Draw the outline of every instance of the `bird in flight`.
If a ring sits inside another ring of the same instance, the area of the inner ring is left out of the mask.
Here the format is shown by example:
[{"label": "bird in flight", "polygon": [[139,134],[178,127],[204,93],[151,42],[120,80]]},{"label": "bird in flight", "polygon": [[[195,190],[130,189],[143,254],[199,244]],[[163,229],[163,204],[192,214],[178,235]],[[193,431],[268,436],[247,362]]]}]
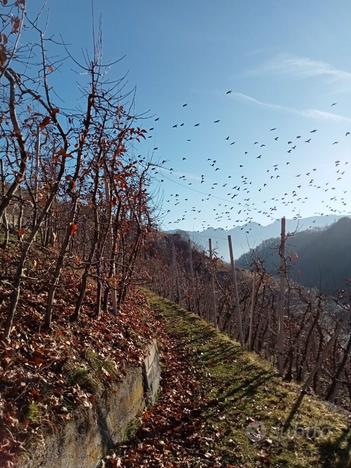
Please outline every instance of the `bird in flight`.
[{"label": "bird in flight", "polygon": [[232,90],[228,90],[226,93],[226,95],[233,93],[232,92]]},{"label": "bird in flight", "polygon": [[219,123],[220,122],[219,118],[218,120],[215,120],[214,123]]},{"label": "bird in flight", "polygon": [[188,104],[186,103],[185,103],[181,106],[184,107],[182,108],[187,107]]},{"label": "bird in flight", "polygon": [[275,128],[271,128],[270,131],[274,131],[278,129],[274,127]]}]

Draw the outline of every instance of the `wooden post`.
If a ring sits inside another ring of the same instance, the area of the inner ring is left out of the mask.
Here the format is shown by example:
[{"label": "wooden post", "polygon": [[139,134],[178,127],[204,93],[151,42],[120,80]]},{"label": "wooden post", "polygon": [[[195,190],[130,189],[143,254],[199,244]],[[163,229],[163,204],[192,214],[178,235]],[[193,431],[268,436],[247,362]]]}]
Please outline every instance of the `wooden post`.
[{"label": "wooden post", "polygon": [[[7,248],[9,240],[9,227],[8,223],[7,212],[5,208],[2,215],[2,220],[0,216],[0,231],[1,229],[1,224],[3,224],[5,229],[3,242],[2,243],[2,248]],[[5,176],[4,172],[3,161],[4,160],[0,159],[0,178],[1,188],[0,192],[3,198],[5,196],[6,188]]]},{"label": "wooden post", "polygon": [[190,309],[194,311],[195,309],[196,299],[194,296],[195,293],[196,295],[196,291],[194,287],[194,272],[193,265],[192,248],[191,241],[192,240],[188,239],[188,248],[189,260],[190,280],[190,285],[189,290],[190,288],[190,295],[189,299]]},{"label": "wooden post", "polygon": [[23,217],[23,206],[22,191],[21,186],[18,191],[19,197],[19,210],[17,222],[17,229],[19,233],[22,227]]},{"label": "wooden post", "polygon": [[[111,293],[112,311],[114,315],[118,314],[117,286],[116,281],[116,268],[115,259],[114,255],[112,251],[114,231],[113,230],[113,224],[111,221],[110,232],[111,237],[110,241],[111,251],[109,254],[112,260],[111,273],[112,271],[112,287],[110,293]],[[105,192],[106,203],[109,207],[111,203],[110,184],[108,171],[106,165],[104,165],[104,180]]]},{"label": "wooden post", "polygon": [[249,326],[249,330],[247,346],[249,350],[252,350],[252,341],[253,321],[254,308],[255,294],[255,288],[256,290],[255,283],[255,272],[253,272],[252,285],[252,292],[250,308]]},{"label": "wooden post", "polygon": [[191,240],[189,238],[188,242],[189,256],[189,263],[190,273],[192,281],[193,281],[194,277],[193,263],[192,250]]},{"label": "wooden post", "polygon": [[38,125],[37,132],[37,136],[35,148],[35,164],[34,185],[34,191],[35,201],[37,204],[38,200],[39,182],[38,175],[39,177],[39,166],[41,147],[41,139],[40,128]]},{"label": "wooden post", "polygon": [[278,322],[277,327],[277,346],[276,344],[278,370],[280,375],[283,376],[284,358],[284,320],[285,290],[286,268],[285,256],[286,234],[286,221],[284,216],[281,220],[281,235],[279,251],[280,261],[280,286],[279,301],[277,319]]},{"label": "wooden post", "polygon": [[217,319],[216,321],[217,315],[216,299],[215,284],[214,273],[212,269],[213,250],[212,249],[212,241],[213,240],[209,239],[209,255],[211,263],[211,280],[212,300],[212,310],[209,314],[209,321],[212,321],[217,327]]},{"label": "wooden post", "polygon": [[231,236],[229,234],[228,237],[228,241],[230,257],[231,266],[232,278],[234,289],[236,305],[237,314],[239,327],[239,336],[240,342],[243,346],[244,344],[244,339],[242,319],[240,304],[240,300],[237,282],[235,264],[233,249]]},{"label": "wooden post", "polygon": [[176,262],[176,258],[175,247],[173,239],[172,239],[171,243],[171,247],[172,263],[171,262],[172,267],[173,283],[175,295],[175,299],[177,303],[180,303],[180,295],[179,284],[177,266]]},{"label": "wooden post", "polygon": [[[33,228],[36,225],[38,216],[38,211],[39,189],[39,168],[40,164],[41,142],[41,137],[40,128],[38,124],[35,146],[34,173],[34,198],[35,202],[34,205]],[[33,169],[33,164],[32,166],[32,171]]]}]

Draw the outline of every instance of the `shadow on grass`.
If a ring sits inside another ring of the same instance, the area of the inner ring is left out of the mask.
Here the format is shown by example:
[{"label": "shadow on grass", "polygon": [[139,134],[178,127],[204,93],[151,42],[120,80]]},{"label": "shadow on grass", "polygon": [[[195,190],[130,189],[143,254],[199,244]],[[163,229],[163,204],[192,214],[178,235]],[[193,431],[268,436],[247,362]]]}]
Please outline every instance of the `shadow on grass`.
[{"label": "shadow on grass", "polygon": [[326,441],[320,445],[320,457],[321,467],[326,468],[344,468],[351,467],[351,428],[342,431],[340,437],[335,440],[331,441]]},{"label": "shadow on grass", "polygon": [[[243,350],[238,344],[233,343],[228,340],[222,341],[219,339],[218,332],[210,325],[205,322],[199,317],[188,312],[171,303],[164,312],[172,317],[175,313],[177,317],[173,324],[177,329],[177,319],[181,319],[181,321],[187,325],[187,328],[181,327],[174,334],[184,338],[185,343],[189,348],[189,357],[192,361],[201,362],[210,372],[219,370],[218,380],[225,384],[218,388],[217,397],[209,402],[207,406],[214,406],[216,402],[221,405],[229,398],[228,404],[248,396],[253,396],[258,391],[260,386],[275,376],[275,372],[259,368],[253,364],[249,363],[246,364],[240,363],[240,375],[235,376],[235,370],[229,366],[235,365],[236,361],[241,357]],[[245,372],[249,377],[243,380],[243,372]],[[226,366],[230,375],[226,374]]]},{"label": "shadow on grass", "polygon": [[[181,342],[189,350],[189,359],[196,363],[201,364],[209,373],[208,387],[212,389],[212,398],[201,405],[189,416],[177,421],[177,423],[185,424],[194,417],[198,417],[203,420],[209,417],[208,410],[215,411],[212,417],[216,418],[219,413],[234,405],[242,406],[241,411],[245,412],[247,403],[257,395],[265,384],[278,376],[274,370],[265,369],[251,362],[245,362],[244,350],[238,344],[232,343],[228,340],[222,340],[219,334],[211,325],[204,322],[201,318],[182,309],[169,302],[165,307],[160,306],[161,312],[170,319],[173,334],[179,337]],[[317,465],[326,468],[351,468],[351,427],[343,430],[340,436],[331,440],[315,441],[315,447],[319,453]],[[276,388],[271,389],[274,394],[279,395],[279,381]],[[289,447],[284,449],[289,453]]]},{"label": "shadow on grass", "polygon": [[[254,377],[246,379],[239,386],[232,387],[227,390],[223,389],[224,388],[219,389],[217,400],[220,401],[230,400],[230,404],[238,400],[248,396],[253,397],[258,390],[260,386],[264,385],[265,383],[271,379],[273,374],[268,373],[264,371],[261,371],[254,376]],[[238,395],[236,398],[232,398],[236,395]]]}]

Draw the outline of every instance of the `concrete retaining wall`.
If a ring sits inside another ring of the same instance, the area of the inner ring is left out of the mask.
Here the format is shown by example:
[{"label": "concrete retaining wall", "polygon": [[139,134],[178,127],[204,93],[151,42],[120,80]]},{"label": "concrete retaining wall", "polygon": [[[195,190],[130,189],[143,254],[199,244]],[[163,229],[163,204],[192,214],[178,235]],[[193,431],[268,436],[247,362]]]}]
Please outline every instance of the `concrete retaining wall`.
[{"label": "concrete retaining wall", "polygon": [[103,456],[116,444],[126,439],[126,430],[136,417],[148,406],[154,404],[159,390],[160,378],[160,368],[159,355],[156,340],[149,345],[142,367],[128,369],[124,380],[114,385],[99,398],[94,408],[80,409],[71,420],[64,425],[61,430],[56,433],[44,436],[42,441],[33,444],[19,462],[19,466],[25,468],[94,468]]}]

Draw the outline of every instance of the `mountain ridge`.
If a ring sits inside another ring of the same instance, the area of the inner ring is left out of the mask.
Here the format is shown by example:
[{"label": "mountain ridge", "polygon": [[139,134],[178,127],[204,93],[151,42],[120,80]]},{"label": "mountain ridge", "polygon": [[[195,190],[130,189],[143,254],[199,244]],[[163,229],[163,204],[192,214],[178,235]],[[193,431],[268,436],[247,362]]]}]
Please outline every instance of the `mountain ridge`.
[{"label": "mountain ridge", "polygon": [[[307,287],[316,287],[326,294],[334,294],[339,290],[345,288],[351,276],[351,235],[351,218],[343,217],[333,224],[321,230],[310,230],[299,232],[292,236],[287,238],[286,247],[287,266],[290,278]],[[267,272],[274,275],[278,273],[280,260],[278,252],[280,241],[279,237],[263,241],[259,246],[244,254],[237,260],[237,265],[248,269],[254,258],[259,258]]]},{"label": "mountain ridge", "polygon": [[[213,247],[216,251],[217,255],[227,261],[229,260],[228,241],[227,237],[229,234],[232,238],[234,249],[234,255],[236,259],[260,245],[263,241],[280,236],[280,219],[278,219],[267,225],[262,225],[254,221],[228,230],[221,228],[214,228],[210,227],[202,231],[189,231],[177,229],[166,232],[173,233],[178,233],[184,237],[191,240],[203,249],[208,251],[208,241],[211,237]],[[295,219],[286,219],[286,226],[287,232],[299,232],[307,230],[315,230],[322,229],[333,224],[342,218],[349,217],[347,216],[329,214],[327,215],[317,216]]]}]

